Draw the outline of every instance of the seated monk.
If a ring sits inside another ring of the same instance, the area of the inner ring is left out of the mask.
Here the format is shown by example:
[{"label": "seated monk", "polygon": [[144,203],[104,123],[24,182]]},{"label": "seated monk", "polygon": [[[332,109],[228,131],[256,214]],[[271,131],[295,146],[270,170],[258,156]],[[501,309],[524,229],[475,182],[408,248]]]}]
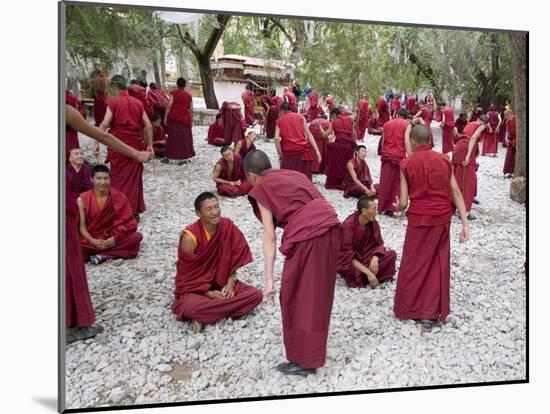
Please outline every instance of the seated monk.
[{"label": "seated monk", "polygon": [[218,193],[229,197],[233,197],[245,195],[250,191],[251,187],[243,171],[242,163],[243,163],[241,156],[232,152],[234,151],[227,145],[222,147],[220,151],[222,158],[216,163],[213,174],[213,180],[216,184]]},{"label": "seated monk", "polygon": [[264,299],[261,290],[236,280],[236,270],[252,261],[252,255],[246,240],[241,232],[230,219],[221,217],[220,205],[215,195],[209,192],[204,192],[197,197],[194,204],[198,220],[181,232],[178,249],[177,273],[175,279],[175,299],[171,308],[177,320],[191,320],[194,333],[201,332],[203,324],[212,324],[226,317],[241,318],[253,310]]},{"label": "seated monk", "polygon": [[240,155],[243,160],[248,152],[256,150],[255,144],[254,144],[257,136],[255,132],[251,130],[246,134],[246,138],[241,140],[235,144],[235,148],[234,153]]},{"label": "seated monk", "polygon": [[367,153],[366,147],[363,145],[358,145],[355,149],[355,157],[346,163],[347,173],[343,180],[344,192],[344,198],[354,197],[358,198],[364,195],[367,195],[372,197],[376,195],[376,191],[374,187],[369,168],[365,160]]},{"label": "seated monk", "polygon": [[93,189],[82,193],[77,201],[80,213],[80,219],[79,228],[81,237],[80,242],[84,259],[89,259],[92,264],[98,264],[106,260],[114,258],[133,258],[137,256],[143,235],[137,231],[137,223],[127,197],[120,191],[110,186],[110,170],[104,165],[96,165],[92,171]]},{"label": "seated monk", "polygon": [[216,117],[215,121],[211,124],[210,124],[207,137],[208,144],[212,145],[221,146],[225,145],[224,130],[224,126],[221,112],[215,116]]},{"label": "seated monk", "polygon": [[162,126],[161,121],[160,115],[154,114],[151,119],[153,128],[153,146],[155,155],[161,158],[165,158],[166,144],[167,140],[166,134]]},{"label": "seated monk", "polygon": [[92,187],[92,182],[91,178],[92,168],[88,165],[84,163],[84,158],[83,151],[77,147],[70,150],[69,157],[66,167],[66,171],[67,181],[71,183],[69,189],[70,195],[75,201],[81,193],[90,190]]},{"label": "seated monk", "polygon": [[377,204],[374,198],[363,196],[357,202],[357,211],[346,218],[342,225],[342,243],[338,260],[338,272],[345,280],[349,287],[365,287],[369,285],[374,289],[383,281],[392,280],[396,270],[395,265],[397,256],[395,250],[385,249],[379,223],[376,219],[377,211]]}]

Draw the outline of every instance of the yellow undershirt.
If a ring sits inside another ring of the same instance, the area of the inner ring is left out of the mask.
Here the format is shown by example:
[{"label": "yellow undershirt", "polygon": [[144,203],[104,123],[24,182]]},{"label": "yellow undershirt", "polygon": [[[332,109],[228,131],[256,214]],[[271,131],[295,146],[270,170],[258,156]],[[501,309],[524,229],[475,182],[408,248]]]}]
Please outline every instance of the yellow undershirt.
[{"label": "yellow undershirt", "polygon": [[[182,231],[182,236],[184,232],[185,233],[189,235],[193,241],[193,242],[196,248],[197,244],[197,239],[196,237],[190,230],[186,229]],[[206,229],[203,226],[205,234],[208,241],[210,240],[212,236],[211,235]]]}]

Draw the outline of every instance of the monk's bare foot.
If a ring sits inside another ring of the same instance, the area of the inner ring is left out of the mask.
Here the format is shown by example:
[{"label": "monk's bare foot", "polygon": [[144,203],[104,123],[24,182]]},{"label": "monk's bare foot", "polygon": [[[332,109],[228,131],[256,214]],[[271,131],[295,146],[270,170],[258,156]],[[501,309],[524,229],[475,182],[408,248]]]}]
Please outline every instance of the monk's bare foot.
[{"label": "monk's bare foot", "polygon": [[303,368],[299,365],[295,363],[287,362],[276,365],[276,369],[280,372],[286,375],[295,375],[306,376],[310,374],[316,374],[316,369],[312,368],[309,369]]},{"label": "monk's bare foot", "polygon": [[193,320],[192,323],[192,331],[196,334],[202,332],[203,328],[203,324],[195,320]]}]

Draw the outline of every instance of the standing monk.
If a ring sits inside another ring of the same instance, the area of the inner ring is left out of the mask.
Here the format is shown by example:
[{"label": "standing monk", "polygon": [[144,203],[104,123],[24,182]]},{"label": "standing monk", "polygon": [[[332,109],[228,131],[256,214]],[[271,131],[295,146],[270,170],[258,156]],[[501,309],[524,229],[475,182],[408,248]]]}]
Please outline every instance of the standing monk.
[{"label": "standing monk", "polygon": [[394,211],[393,202],[399,194],[400,185],[399,164],[406,157],[405,134],[410,124],[407,120],[408,112],[404,109],[400,109],[397,114],[399,116],[389,121],[384,124],[383,131],[381,138],[381,161],[380,178],[378,192],[378,211],[389,216],[394,217]]},{"label": "standing monk", "polygon": [[290,103],[284,102],[281,107],[281,114],[276,122],[275,140],[275,144],[280,163],[281,169],[291,169],[302,173],[312,180],[312,165],[313,155],[315,155],[320,163],[321,161],[321,155],[318,149],[315,141],[307,125],[305,118],[301,115],[290,111]]},{"label": "standing monk", "polygon": [[244,107],[244,116],[245,122],[247,126],[252,126],[254,122],[254,115],[255,97],[254,93],[251,88],[250,84],[246,84],[245,90],[242,94],[242,99]]},{"label": "standing monk", "polygon": [[486,156],[496,157],[498,152],[498,131],[500,127],[502,121],[499,113],[496,109],[495,105],[491,104],[488,111],[487,115],[489,119],[487,128],[485,130],[482,137],[483,142],[482,151],[482,155],[488,155]]},{"label": "standing monk", "polygon": [[346,166],[347,170],[347,174],[344,179],[343,185],[344,187],[344,191],[343,195],[347,198],[352,197],[358,198],[364,195],[367,195],[372,197],[376,195],[376,191],[374,187],[373,182],[368,165],[366,162],[367,148],[363,145],[358,145],[355,149],[355,157],[349,161]]},{"label": "standing monk", "polygon": [[326,148],[326,177],[325,189],[336,189],[343,190],[343,181],[347,173],[346,164],[353,156],[356,143],[353,126],[353,117],[341,114],[340,108],[334,108],[331,113],[331,124],[328,130],[323,132],[326,137],[332,134],[336,137],[333,142],[327,143]]},{"label": "standing monk", "polygon": [[177,88],[171,92],[165,115],[165,123],[167,127],[168,136],[166,150],[166,162],[170,159],[179,160],[178,165],[182,165],[190,161],[195,155],[193,143],[192,126],[193,102],[192,95],[185,90],[186,81],[183,77],[177,78]]},{"label": "standing monk", "polygon": [[224,145],[230,145],[239,141],[244,138],[244,132],[246,129],[246,125],[241,112],[241,106],[237,103],[224,101],[220,110],[222,116],[224,131]]},{"label": "standing monk", "polygon": [[382,97],[377,101],[377,118],[378,126],[381,128],[384,124],[390,120],[390,113],[389,113],[387,104],[386,100]]},{"label": "standing monk", "polygon": [[93,108],[93,117],[94,115],[95,126],[99,126],[103,120],[107,107],[107,85],[108,81],[106,73],[99,69],[97,69],[92,72],[91,77],[91,95],[93,99],[94,103]]},{"label": "standing monk", "polygon": [[[149,85],[149,90],[147,93],[147,100],[152,110],[153,114],[158,115],[163,123],[164,122],[165,114],[169,99],[168,98],[165,93],[162,89],[158,89],[156,83],[152,82]],[[164,123],[163,126],[165,128],[168,126]]]},{"label": "standing monk", "polygon": [[268,156],[263,151],[253,151],[245,158],[244,169],[248,179],[254,188],[248,193],[256,215],[261,220],[263,227],[263,245],[266,282],[263,296],[270,297],[274,295],[273,271],[276,253],[276,242],[275,225],[284,229],[280,251],[285,257],[281,279],[280,303],[282,316],[284,346],[288,362],[279,364],[276,369],[287,375],[305,375],[312,374],[325,363],[328,333],[333,300],[341,235],[340,224],[335,210],[323,197],[317,189],[303,174],[287,170],[273,170]]},{"label": "standing monk", "polygon": [[283,88],[283,100],[284,102],[288,102],[290,105],[290,110],[295,113],[297,113],[298,112],[296,96],[291,92],[290,91],[288,87]]},{"label": "standing monk", "polygon": [[[103,328],[98,325],[94,326],[95,315],[88,287],[82,251],[79,244],[78,221],[79,210],[75,198],[69,196],[72,186],[71,175],[66,176],[66,249],[65,253],[66,267],[65,283],[66,295],[66,311],[67,343],[91,338],[102,332]],[[107,133],[102,130],[91,125],[71,106],[66,105],[66,123],[75,130],[79,131],[117,151],[139,162],[146,162],[153,158],[153,154],[149,152],[140,152],[118,140],[115,136]]]},{"label": "standing monk", "polygon": [[147,97],[146,87],[140,85],[138,81],[132,78],[128,87],[128,91],[129,95],[139,100],[143,105],[145,112],[150,120],[153,114],[153,111]]},{"label": "standing monk", "polygon": [[357,128],[357,132],[356,136],[358,140],[363,140],[370,118],[371,112],[369,105],[366,92],[359,101],[358,104],[358,113]]},{"label": "standing monk", "polygon": [[395,118],[397,117],[397,113],[401,107],[400,103],[399,96],[398,94],[395,94],[393,98],[391,100],[391,118]]},{"label": "standing monk", "polygon": [[453,146],[454,126],[455,126],[453,108],[446,106],[446,102],[442,101],[437,104],[442,114],[442,118],[440,126],[442,129],[442,153],[447,154],[453,150]]},{"label": "standing monk", "polygon": [[283,102],[282,98],[274,95],[274,90],[268,102],[267,99],[265,105],[267,109],[266,116],[266,139],[273,139],[275,136],[276,122],[279,116],[280,108]]},{"label": "standing monk", "polygon": [[405,210],[409,206],[407,213],[408,221],[394,302],[394,313],[398,318],[421,320],[423,329],[429,331],[437,319],[444,322],[450,310],[450,224],[456,205],[462,222],[462,231],[460,235],[460,243],[469,238],[469,226],[462,196],[452,172],[451,162],[443,155],[430,149],[428,144],[429,136],[427,128],[418,124],[412,129],[410,137],[413,154],[401,162],[400,182],[401,180],[400,196],[396,198],[395,211]]},{"label": "standing monk", "polygon": [[324,174],[325,172],[326,145],[328,142],[328,136],[323,135],[323,131],[329,129],[331,125],[329,121],[323,118],[318,118],[308,124],[309,129],[313,136],[315,140],[316,144],[321,156],[321,163],[314,157],[312,164],[312,173]]},{"label": "standing monk", "polygon": [[373,288],[378,287],[380,282],[392,280],[395,273],[395,265],[397,256],[395,250],[385,249],[379,223],[376,219],[377,211],[376,200],[371,197],[364,195],[357,202],[357,211],[346,218],[342,225],[342,244],[338,261],[338,272],[345,280],[348,287],[365,287],[369,285]]},{"label": "standing monk", "polygon": [[224,130],[224,126],[221,112],[216,115],[215,121],[209,126],[207,137],[208,144],[217,146],[221,146],[225,145]]},{"label": "standing monk", "polygon": [[506,133],[505,141],[507,148],[503,171],[505,177],[508,178],[513,177],[515,169],[516,147],[516,119],[514,114],[511,109],[507,109],[504,113],[507,132]]},{"label": "standing monk", "polygon": [[309,105],[307,109],[307,122],[311,122],[325,114],[319,102],[319,96],[317,92],[313,91],[309,95],[308,99],[309,101]]},{"label": "standing monk", "polygon": [[256,307],[262,300],[262,292],[258,289],[237,280],[237,269],[252,262],[252,255],[245,238],[241,232],[230,219],[221,217],[221,208],[215,195],[209,192],[204,192],[197,197],[194,204],[196,213],[199,219],[181,232],[178,248],[177,272],[175,278],[175,297],[171,308],[177,320],[191,320],[193,332],[198,333],[202,330],[204,324],[213,324],[222,319],[228,317],[235,319],[242,318]]},{"label": "standing monk", "polygon": [[[130,96],[127,90],[126,79],[119,75],[115,75],[112,80],[119,92],[115,98],[109,99],[106,113],[100,128],[105,131],[110,127],[110,132],[122,141],[140,152],[146,146],[147,151],[154,155],[152,140],[152,126],[141,102],[137,99]],[[115,150],[108,148],[108,156],[111,166],[111,185],[125,194],[135,215],[139,220],[139,214],[145,211],[142,176],[143,172],[143,165]]]}]

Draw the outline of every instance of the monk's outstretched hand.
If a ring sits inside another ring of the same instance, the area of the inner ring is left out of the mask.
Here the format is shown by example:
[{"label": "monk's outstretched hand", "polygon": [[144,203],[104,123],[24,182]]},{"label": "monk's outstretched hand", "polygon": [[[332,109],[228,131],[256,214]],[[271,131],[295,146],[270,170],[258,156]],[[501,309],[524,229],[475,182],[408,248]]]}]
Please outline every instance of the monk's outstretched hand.
[{"label": "monk's outstretched hand", "polygon": [[264,301],[273,298],[275,293],[275,289],[273,285],[274,284],[266,284],[263,291]]},{"label": "monk's outstretched hand", "polygon": [[469,238],[469,227],[468,223],[464,223],[462,228],[459,239],[459,242],[462,243],[468,240]]}]

